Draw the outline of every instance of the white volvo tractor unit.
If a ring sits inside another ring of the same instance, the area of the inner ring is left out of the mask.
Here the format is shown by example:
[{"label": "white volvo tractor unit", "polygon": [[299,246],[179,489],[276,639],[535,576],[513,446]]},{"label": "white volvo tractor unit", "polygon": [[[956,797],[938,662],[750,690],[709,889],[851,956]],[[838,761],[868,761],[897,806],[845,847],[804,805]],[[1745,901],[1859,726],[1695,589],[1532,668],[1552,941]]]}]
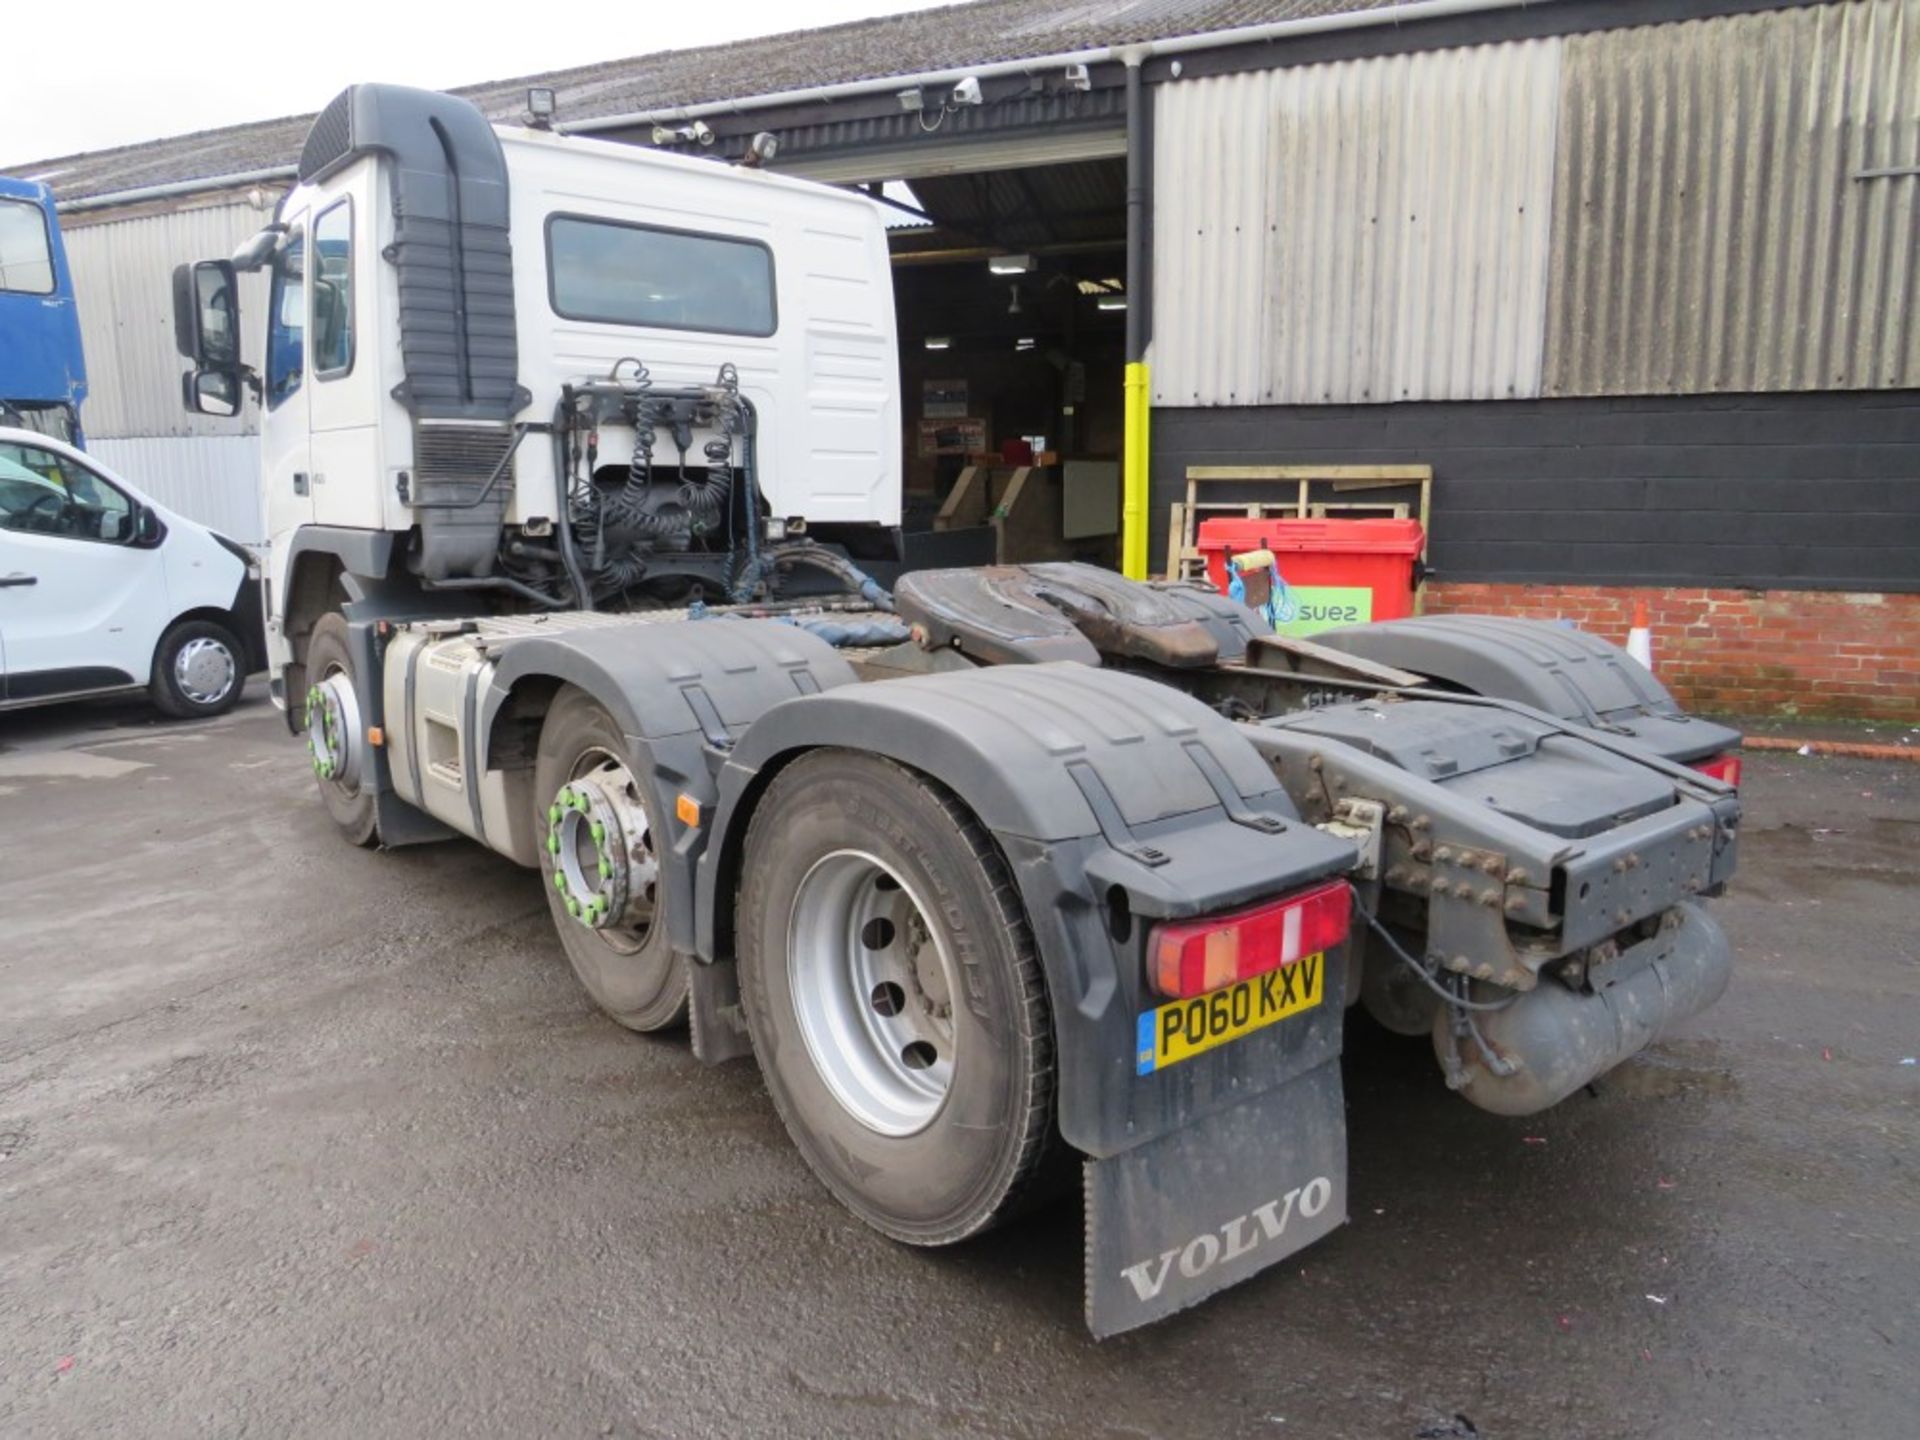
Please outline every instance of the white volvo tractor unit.
[{"label": "white volvo tractor unit", "polygon": [[[1088,1324],[1102,1336],[1144,1324],[1245,1279],[1342,1224],[1348,1205],[1340,1056],[1347,1007],[1430,1042],[1448,1084],[1481,1108],[1516,1115],[1555,1104],[1717,997],[1732,957],[1703,903],[1733,871],[1740,807],[1724,770],[1736,733],[1682,714],[1650,674],[1610,646],[1568,630],[1484,618],[1419,620],[1336,632],[1313,646],[1255,633],[1251,612],[1197,587],[1139,584],[1078,564],[907,572],[890,594],[861,565],[897,559],[900,422],[887,241],[865,198],[752,170],[491,124],[459,98],[367,84],[347,90],[317,120],[278,218],[233,259],[183,267],[174,284],[186,403],[225,414],[258,401],[271,550],[266,589],[273,692],[310,748],[319,796],[350,841],[392,847],[464,834],[537,871],[570,963],[597,1004],[636,1031],[691,1023],[693,1053],[711,1063],[753,1056],[806,1162],[841,1201],[887,1236],[918,1246],[959,1242],[1076,1178],[1085,1184]],[[268,272],[267,314],[240,315],[238,271]],[[239,362],[242,324],[265,330],[263,373]]]}]

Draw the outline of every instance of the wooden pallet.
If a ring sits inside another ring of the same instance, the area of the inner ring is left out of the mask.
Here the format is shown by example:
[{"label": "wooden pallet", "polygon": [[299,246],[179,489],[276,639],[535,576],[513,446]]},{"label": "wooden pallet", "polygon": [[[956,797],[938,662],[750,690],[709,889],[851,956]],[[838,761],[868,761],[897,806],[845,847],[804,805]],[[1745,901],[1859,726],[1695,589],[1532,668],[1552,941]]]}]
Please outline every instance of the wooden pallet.
[{"label": "wooden pallet", "polygon": [[[1417,516],[1424,535],[1429,529],[1433,475],[1431,465],[1266,465],[1262,466],[1191,466],[1186,471],[1186,499],[1170,507],[1166,578],[1185,579],[1204,574],[1204,558],[1197,546],[1198,523],[1209,514],[1227,514],[1253,519],[1388,517],[1407,518],[1407,503],[1344,499],[1370,491],[1418,485]],[[1219,499],[1217,488],[1201,499],[1202,488],[1236,483],[1293,484],[1296,488],[1293,500],[1281,502]],[[1313,496],[1316,483],[1324,488],[1321,499]]]}]

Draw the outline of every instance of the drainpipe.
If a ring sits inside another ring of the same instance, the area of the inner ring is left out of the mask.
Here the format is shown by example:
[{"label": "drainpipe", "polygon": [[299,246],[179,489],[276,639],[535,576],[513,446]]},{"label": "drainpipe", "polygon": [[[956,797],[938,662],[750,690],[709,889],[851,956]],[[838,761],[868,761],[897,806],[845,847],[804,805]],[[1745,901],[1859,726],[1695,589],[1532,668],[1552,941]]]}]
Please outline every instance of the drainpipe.
[{"label": "drainpipe", "polygon": [[1148,367],[1145,358],[1151,305],[1146,276],[1146,243],[1151,201],[1147,143],[1148,120],[1141,65],[1147,51],[1137,49],[1123,56],[1126,68],[1127,185],[1126,192],[1126,318],[1123,411],[1123,496],[1121,538],[1121,571],[1127,578],[1146,579],[1148,563],[1149,479],[1148,473],[1150,398]]}]

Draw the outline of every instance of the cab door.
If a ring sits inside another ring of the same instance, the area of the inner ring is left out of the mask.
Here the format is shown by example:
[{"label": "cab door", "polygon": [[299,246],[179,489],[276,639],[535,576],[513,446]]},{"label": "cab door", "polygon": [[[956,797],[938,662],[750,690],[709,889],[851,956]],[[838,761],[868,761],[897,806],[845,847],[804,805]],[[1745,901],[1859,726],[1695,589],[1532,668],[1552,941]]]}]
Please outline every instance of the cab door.
[{"label": "cab door", "polygon": [[287,217],[288,232],[271,268],[261,422],[265,521],[276,553],[285,553],[281,538],[298,527],[313,523],[311,444],[311,387],[308,380],[307,340],[309,304],[307,278],[308,216],[304,210]]},{"label": "cab door", "polygon": [[140,509],[131,496],[93,469],[54,448],[9,440],[0,443],[0,629],[6,637],[7,699],[15,701],[147,683],[159,635],[172,616],[158,532],[141,535]]},{"label": "cab door", "polygon": [[375,207],[368,201],[376,171],[363,166],[342,195],[314,202],[308,252],[310,309],[307,353],[310,387],[312,492],[315,524],[376,531],[385,528],[385,488],[380,479],[378,352],[362,354],[362,337],[370,333],[371,298],[364,274],[373,248],[369,232]]}]

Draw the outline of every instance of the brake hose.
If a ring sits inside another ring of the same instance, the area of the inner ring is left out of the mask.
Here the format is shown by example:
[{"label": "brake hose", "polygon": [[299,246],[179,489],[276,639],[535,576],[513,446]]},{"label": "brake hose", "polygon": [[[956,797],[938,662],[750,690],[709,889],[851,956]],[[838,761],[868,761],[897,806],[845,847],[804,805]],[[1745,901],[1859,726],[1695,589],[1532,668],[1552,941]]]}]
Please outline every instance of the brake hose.
[{"label": "brake hose", "polygon": [[1494,1012],[1505,1010],[1520,998],[1518,991],[1498,1003],[1475,1002],[1468,1000],[1445,987],[1436,981],[1428,969],[1408,953],[1375,916],[1356,902],[1356,909],[1366,921],[1370,929],[1382,939],[1390,950],[1416,974],[1427,987],[1449,1005],[1464,1011]]}]

